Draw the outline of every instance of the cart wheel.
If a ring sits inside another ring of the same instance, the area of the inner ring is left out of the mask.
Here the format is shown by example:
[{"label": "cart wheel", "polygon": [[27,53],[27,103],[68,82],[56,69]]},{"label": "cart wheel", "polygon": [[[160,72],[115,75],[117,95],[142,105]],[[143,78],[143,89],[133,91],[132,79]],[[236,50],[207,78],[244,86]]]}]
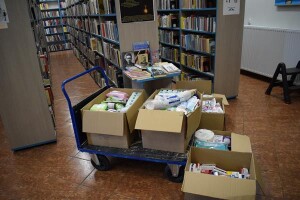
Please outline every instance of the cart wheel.
[{"label": "cart wheel", "polygon": [[97,170],[102,171],[106,171],[110,169],[111,169],[111,165],[110,162],[106,156],[101,155],[97,155],[98,161],[99,161],[99,165],[95,163],[96,162],[92,159],[91,158],[91,162],[94,168],[95,167]]},{"label": "cart wheel", "polygon": [[178,176],[173,176],[172,171],[169,165],[166,165],[165,169],[164,174],[168,179],[169,181],[177,183],[181,183],[183,182],[184,172],[184,166],[180,166],[179,169]]}]

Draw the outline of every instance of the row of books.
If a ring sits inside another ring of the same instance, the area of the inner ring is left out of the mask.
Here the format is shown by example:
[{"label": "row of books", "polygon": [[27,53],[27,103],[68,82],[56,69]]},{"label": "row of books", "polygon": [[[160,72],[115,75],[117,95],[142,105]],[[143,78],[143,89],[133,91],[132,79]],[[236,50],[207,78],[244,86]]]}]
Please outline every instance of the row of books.
[{"label": "row of books", "polygon": [[181,53],[181,64],[192,68],[199,71],[204,72],[209,72],[210,70],[210,57],[186,53]]},{"label": "row of books", "polygon": [[81,44],[83,43],[79,43],[79,45],[78,45],[81,51],[91,62],[95,62],[96,57],[94,52],[90,49],[89,45],[86,45],[88,46]]},{"label": "row of books", "polygon": [[76,38],[74,42],[74,47],[78,49],[76,50],[80,52],[79,53],[87,59],[94,64],[95,58],[95,54],[90,48],[85,45],[81,43],[76,41]]},{"label": "row of books", "polygon": [[202,80],[205,78],[198,76],[200,75],[197,75],[185,72],[182,72],[180,76],[180,80],[193,81]]},{"label": "row of books", "polygon": [[[109,14],[116,13],[115,6],[115,1],[113,0],[100,0],[99,2],[99,6],[100,14]],[[134,1],[133,2],[134,4]]]},{"label": "row of books", "polygon": [[48,42],[52,42],[59,41],[63,40],[63,37],[59,35],[54,35],[52,36],[46,36],[46,41]]},{"label": "row of books", "polygon": [[61,24],[60,19],[53,19],[49,20],[46,20],[43,22],[44,26],[49,26],[60,25]]},{"label": "row of books", "polygon": [[216,17],[208,17],[196,16],[192,15],[194,16],[185,17],[181,17],[181,28],[184,29],[189,29],[199,31],[215,32],[216,30]]},{"label": "row of books", "polygon": [[68,43],[64,44],[58,44],[48,45],[48,47],[47,47],[49,51],[58,51],[68,49],[70,49],[70,44]]},{"label": "row of books", "polygon": [[59,16],[59,11],[48,11],[46,12],[42,12],[41,14],[42,18],[53,17],[59,17],[60,15]]},{"label": "row of books", "polygon": [[61,27],[59,28],[46,28],[45,31],[46,34],[52,34],[62,32],[62,28]]},{"label": "row of books", "polygon": [[[78,46],[74,48],[74,53],[83,65],[85,69],[90,69],[94,64],[99,66],[104,67],[105,70],[107,75],[112,82],[118,87],[122,87],[123,84],[122,79],[122,71],[113,66],[109,65],[108,64],[105,68],[105,63],[103,57],[98,57],[89,50],[89,48],[86,48],[80,44]],[[105,81],[101,75],[100,73],[94,71],[91,74],[92,77],[98,85],[103,87],[105,85]],[[94,55],[92,57],[88,56],[90,55]]]},{"label": "row of books", "polygon": [[216,6],[216,0],[181,0],[181,8],[195,9],[198,8],[215,8]]},{"label": "row of books", "polygon": [[115,13],[115,4],[114,0],[90,0],[89,2],[90,14],[110,14]]},{"label": "row of books", "polygon": [[66,8],[66,2],[62,2],[61,0],[60,5],[61,8]]},{"label": "row of books", "polygon": [[120,40],[119,39],[119,36],[117,24],[116,25],[114,21],[107,21],[104,23],[100,23],[101,29],[101,35],[106,38],[116,41]]},{"label": "row of books", "polygon": [[100,24],[99,19],[93,18],[95,19],[90,19],[89,22],[90,32],[94,34],[100,35]]},{"label": "row of books", "polygon": [[95,51],[102,55],[103,55],[103,49],[102,42],[97,38],[90,38],[90,46],[93,52],[94,51]]},{"label": "row of books", "polygon": [[162,42],[174,45],[179,45],[179,32],[177,31],[171,31],[159,30],[159,41]]},{"label": "row of books", "polygon": [[110,43],[103,42],[103,49],[105,57],[105,58],[109,60],[114,64],[119,67],[121,66],[121,56],[120,51],[117,46],[114,45]]},{"label": "row of books", "polygon": [[89,44],[89,40],[90,36],[84,32],[80,31],[79,31],[76,29],[70,28],[70,34],[83,43],[87,45]]},{"label": "row of books", "polygon": [[178,3],[179,0],[156,0],[157,9],[167,10],[172,9],[178,9],[179,4]]},{"label": "row of books", "polygon": [[117,68],[116,67],[111,65],[107,65],[106,69],[105,70],[107,75],[113,83],[117,86],[118,86],[121,80],[119,80],[123,78],[122,74],[122,70]]},{"label": "row of books", "polygon": [[90,14],[99,14],[99,6],[98,2],[100,1],[96,0],[89,0],[88,4],[89,2],[89,9],[90,7],[89,11],[90,9]]},{"label": "row of books", "polygon": [[164,15],[158,16],[159,25],[160,27],[177,28],[179,27],[179,23],[178,16],[177,14],[171,14],[167,15]]},{"label": "row of books", "polygon": [[186,35],[181,35],[181,46],[187,50],[192,50],[199,51],[207,53],[214,53],[215,51],[215,40],[212,38],[208,38],[201,35],[188,34]]},{"label": "row of books", "polygon": [[67,7],[73,5],[81,0],[65,0],[66,4]]},{"label": "row of books", "polygon": [[60,12],[62,17],[66,16],[66,11],[65,10],[61,10]]},{"label": "row of books", "polygon": [[88,5],[84,3],[80,4],[78,4],[71,7],[66,10],[68,11],[66,11],[69,16],[75,16],[88,15],[89,11],[88,13]]},{"label": "row of books", "polygon": [[46,3],[43,3],[39,4],[39,6],[40,10],[44,10],[49,9],[49,5]]},{"label": "row of books", "polygon": [[179,49],[175,48],[168,47],[162,46],[161,47],[161,57],[164,58],[171,60],[174,62],[179,62],[180,60],[180,54]]}]

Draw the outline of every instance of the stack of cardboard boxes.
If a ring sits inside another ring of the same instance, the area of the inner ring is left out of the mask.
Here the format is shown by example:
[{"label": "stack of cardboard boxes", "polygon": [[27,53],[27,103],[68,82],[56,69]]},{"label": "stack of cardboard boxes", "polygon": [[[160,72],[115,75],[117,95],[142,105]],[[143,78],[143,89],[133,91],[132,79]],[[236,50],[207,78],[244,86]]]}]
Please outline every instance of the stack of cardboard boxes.
[{"label": "stack of cardboard boxes", "polygon": [[[202,112],[201,106],[187,115],[182,112],[158,110],[146,110],[144,104],[146,100],[146,96],[143,90],[111,88],[102,93],[82,109],[83,132],[87,132],[88,144],[124,148],[128,148],[133,141],[136,130],[140,130],[142,138],[143,148],[147,148],[174,152],[185,153],[189,142],[196,130],[201,128],[213,130],[216,134],[220,135],[231,136],[231,151],[224,151],[218,150],[197,148],[193,147],[189,150],[182,189],[185,194],[185,199],[194,199],[199,197],[224,198],[229,199],[236,198],[251,199],[255,198],[256,190],[256,182],[261,183],[259,175],[253,156],[249,137],[224,131],[225,125],[225,107],[228,103],[224,95],[215,94],[211,94],[211,81],[182,81],[176,83],[175,89],[197,89],[197,96],[202,96],[203,93],[212,95],[201,100],[216,98],[216,101],[220,103],[224,113],[206,113]],[[89,110],[93,104],[101,102],[110,90],[117,90],[125,92],[130,95],[133,92],[142,92],[142,94],[126,113],[97,112]],[[221,167],[226,170],[238,170],[242,168],[248,168],[250,172],[250,179],[237,179],[198,173],[190,172],[188,168],[191,163],[213,163]],[[156,90],[148,99],[152,99],[160,90]]]}]

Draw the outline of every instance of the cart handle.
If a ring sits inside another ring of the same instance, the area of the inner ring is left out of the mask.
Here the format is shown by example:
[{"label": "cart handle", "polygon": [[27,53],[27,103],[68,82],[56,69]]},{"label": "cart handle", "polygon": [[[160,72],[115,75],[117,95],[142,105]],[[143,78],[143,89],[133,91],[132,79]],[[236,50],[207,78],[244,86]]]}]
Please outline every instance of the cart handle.
[{"label": "cart handle", "polygon": [[105,79],[105,83],[108,87],[110,86],[109,83],[107,75],[105,73],[104,69],[98,66],[96,66],[92,68],[76,75],[68,79],[64,80],[61,86],[62,91],[66,99],[67,99],[68,105],[71,111],[72,106],[69,96],[66,91],[65,89],[65,85],[70,82],[78,78],[95,70],[99,71],[104,79]]},{"label": "cart handle", "polygon": [[83,72],[63,81],[63,82],[61,86],[62,91],[67,101],[71,117],[73,129],[75,133],[76,142],[78,147],[79,147],[80,141],[79,142],[78,133],[79,135],[78,129],[76,125],[75,115],[74,111],[72,107],[71,101],[68,94],[67,93],[65,89],[65,85],[70,82],[78,78],[95,70],[96,70],[101,73],[102,77],[105,79],[105,83],[107,87],[111,86],[109,84],[108,78],[103,69],[104,68],[98,67],[100,66],[96,66],[92,68]]}]

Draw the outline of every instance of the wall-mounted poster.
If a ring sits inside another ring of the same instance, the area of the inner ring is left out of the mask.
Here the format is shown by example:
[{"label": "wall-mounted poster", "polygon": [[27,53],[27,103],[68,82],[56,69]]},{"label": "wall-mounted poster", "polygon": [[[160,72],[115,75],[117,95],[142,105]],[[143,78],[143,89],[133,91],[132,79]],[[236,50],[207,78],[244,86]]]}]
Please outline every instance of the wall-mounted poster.
[{"label": "wall-mounted poster", "polygon": [[121,20],[122,23],[124,23],[139,22],[144,21],[154,21],[153,2],[153,0],[120,0]]},{"label": "wall-mounted poster", "polygon": [[278,6],[283,6],[296,5],[300,5],[300,0],[275,0],[275,5]]}]

